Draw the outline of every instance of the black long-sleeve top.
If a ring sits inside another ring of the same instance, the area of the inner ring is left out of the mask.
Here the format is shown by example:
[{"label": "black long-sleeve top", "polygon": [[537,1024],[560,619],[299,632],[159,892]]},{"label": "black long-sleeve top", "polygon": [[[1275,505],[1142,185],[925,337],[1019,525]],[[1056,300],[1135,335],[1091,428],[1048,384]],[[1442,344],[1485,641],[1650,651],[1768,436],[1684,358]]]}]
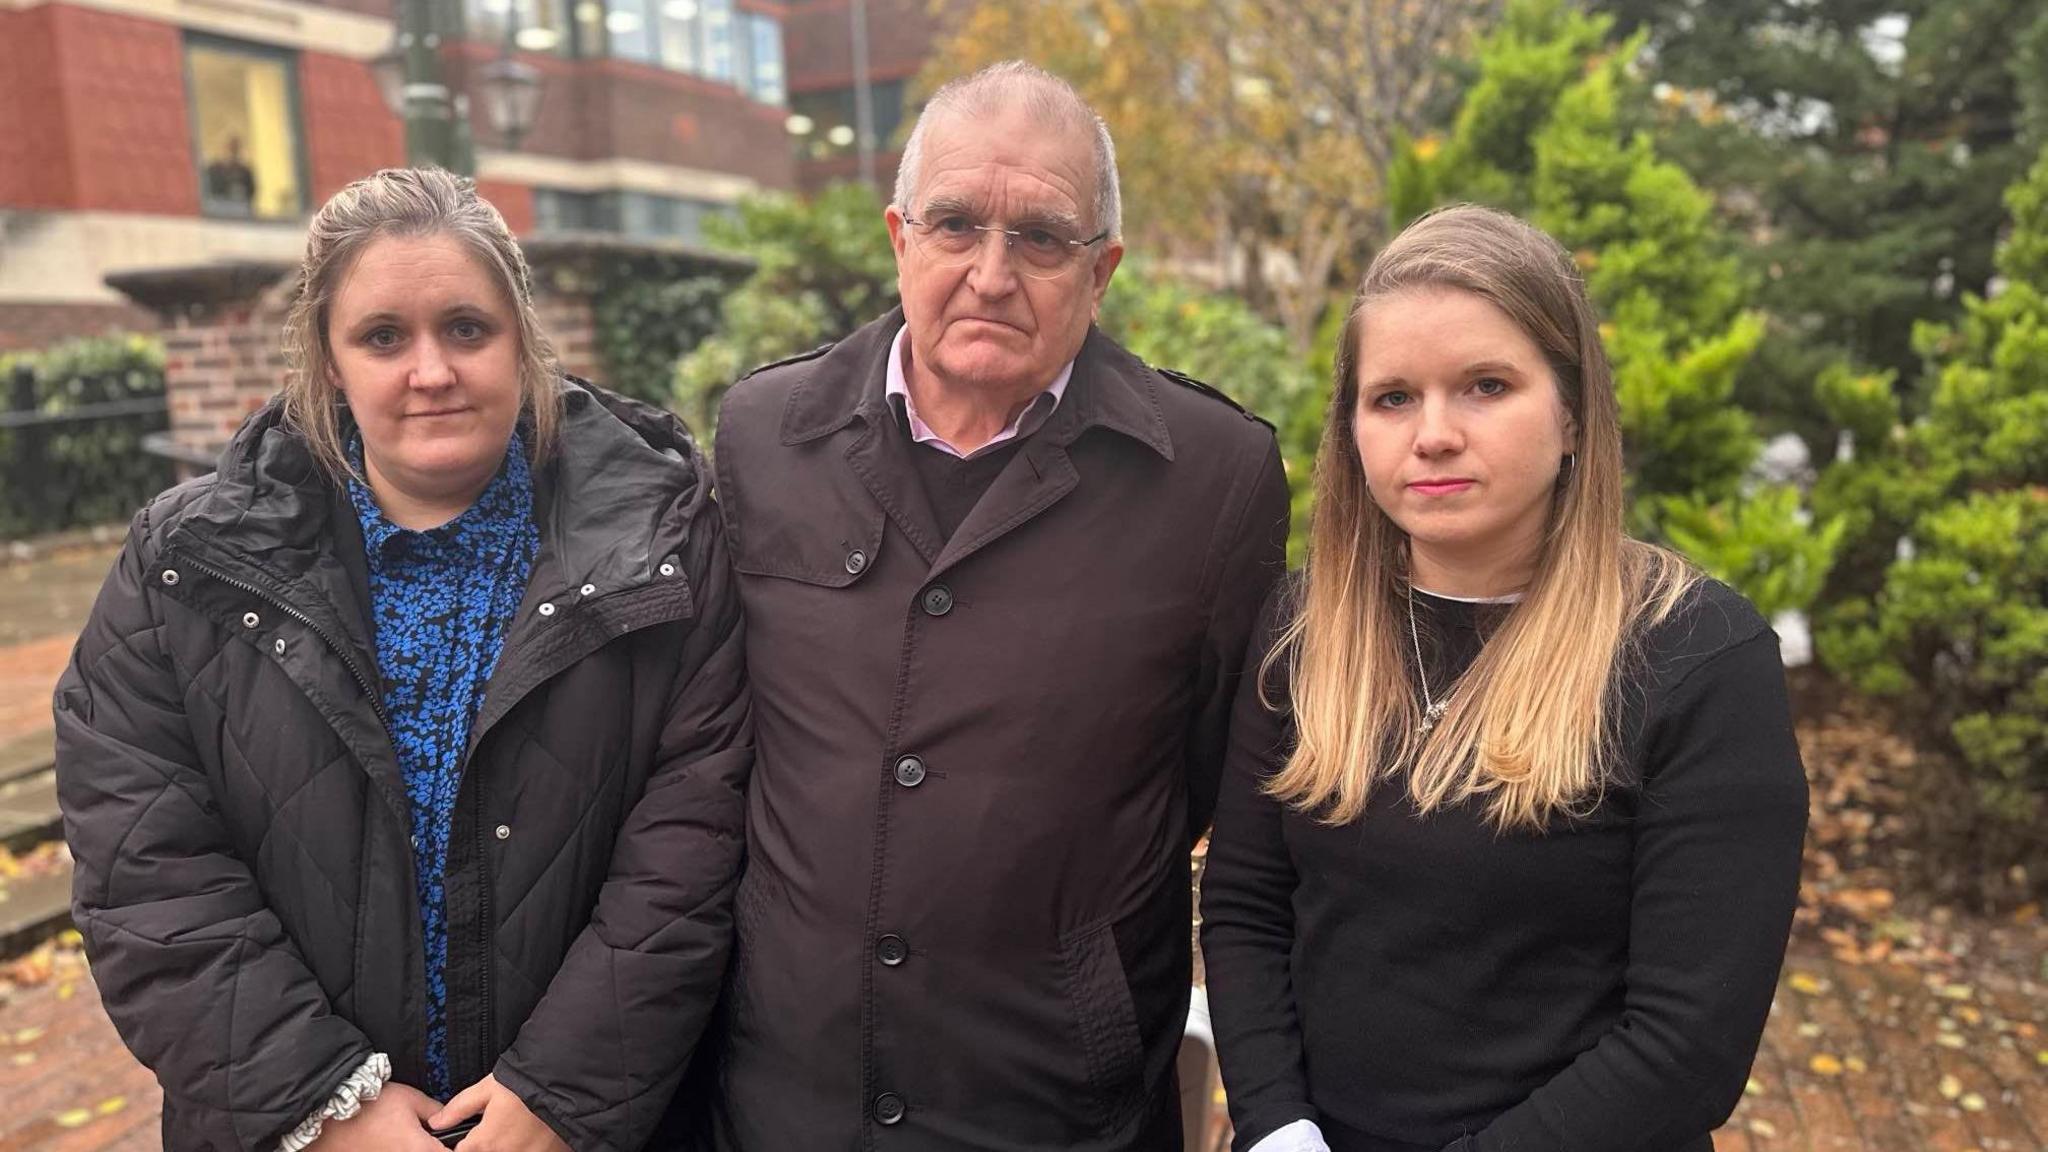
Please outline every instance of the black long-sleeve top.
[{"label": "black long-sleeve top", "polygon": [[[1239,1152],[1295,1119],[1313,1119],[1334,1152],[1703,1152],[1741,1095],[1774,991],[1796,898],[1807,798],[1775,636],[1748,602],[1723,585],[1705,581],[1662,623],[1649,630],[1619,699],[1623,751],[1601,803],[1583,820],[1554,820],[1547,832],[1493,832],[1476,803],[1417,816],[1400,781],[1378,791],[1360,820],[1332,828],[1265,795],[1260,785],[1283,766],[1292,741],[1284,660],[1266,680],[1280,715],[1259,702],[1256,668],[1274,641],[1288,583],[1270,601],[1234,713],[1229,758],[1203,884],[1203,945],[1215,1031]],[[1428,682],[1439,695],[1471,661],[1507,607],[1416,596]]]}]

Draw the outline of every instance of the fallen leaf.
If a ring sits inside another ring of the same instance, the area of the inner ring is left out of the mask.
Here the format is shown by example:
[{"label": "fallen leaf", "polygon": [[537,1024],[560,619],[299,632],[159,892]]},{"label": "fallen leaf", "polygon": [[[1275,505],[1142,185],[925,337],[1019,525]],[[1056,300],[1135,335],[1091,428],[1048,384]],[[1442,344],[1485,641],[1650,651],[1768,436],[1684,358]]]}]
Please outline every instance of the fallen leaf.
[{"label": "fallen leaf", "polygon": [[15,1067],[24,1067],[32,1065],[38,1060],[36,1054],[31,1052],[14,1053],[10,1060]]},{"label": "fallen leaf", "polygon": [[115,1096],[102,1101],[94,1108],[95,1113],[102,1117],[113,1115],[123,1110],[127,1107],[128,1102],[126,1096]]},{"label": "fallen leaf", "polygon": [[56,994],[58,1000],[62,1001],[66,1001],[72,998],[76,992],[76,987],[73,983],[66,982],[58,987]]},{"label": "fallen leaf", "polygon": [[45,1032],[44,1027],[37,1026],[17,1030],[12,1037],[12,1042],[16,1045],[24,1045],[32,1043],[41,1038]]},{"label": "fallen leaf", "polygon": [[81,1127],[93,1119],[92,1113],[86,1109],[72,1109],[59,1114],[54,1117],[54,1122],[58,1127],[68,1129]]},{"label": "fallen leaf", "polygon": [[1790,975],[1788,982],[1793,989],[1807,995],[1819,995],[1825,992],[1828,986],[1827,981],[1805,972],[1796,971]]},{"label": "fallen leaf", "polygon": [[1938,1092],[1945,1100],[1954,1101],[1963,1093],[1963,1087],[1960,1080],[1952,1074],[1944,1074],[1938,1084]]},{"label": "fallen leaf", "polygon": [[1958,984],[1949,984],[1942,987],[1938,994],[1943,998],[1955,1001],[1966,1001],[1974,998],[1974,989],[1968,985]]},{"label": "fallen leaf", "polygon": [[1982,1095],[1972,1092],[1962,1096],[1957,1102],[1964,1111],[1975,1113],[1984,1111],[1988,1104]]},{"label": "fallen leaf", "polygon": [[1862,1058],[1851,1056],[1844,1062],[1848,1071],[1858,1074],[1862,1074],[1868,1070],[1868,1065]]},{"label": "fallen leaf", "polygon": [[1751,1134],[1767,1139],[1775,1138],[1778,1134],[1774,1126],[1768,1121],[1761,1119],[1751,1119],[1746,1126]]},{"label": "fallen leaf", "polygon": [[[1747,1096],[1761,1096],[1765,1094],[1764,1084],[1752,1076],[1746,1082],[1743,1093]],[[2048,1057],[2048,1053],[2043,1053],[2043,1057]]]},{"label": "fallen leaf", "polygon": [[1966,1047],[1968,1043],[1967,1039],[1958,1033],[1950,1032],[1945,1032],[1935,1037],[1935,1042],[1940,1045],[1951,1049],[1960,1050]]},{"label": "fallen leaf", "polygon": [[1956,1016],[1970,1025],[1976,1025],[1982,1022],[1982,1014],[1976,1009],[1968,1005],[1958,1006],[1955,1012]]},{"label": "fallen leaf", "polygon": [[1809,1039],[1817,1037],[1821,1034],[1821,1028],[1818,1024],[1811,1022],[1806,1022],[1799,1025],[1796,1030],[1796,1034],[1802,1038]]},{"label": "fallen leaf", "polygon": [[1837,1077],[1845,1070],[1842,1061],[1833,1055],[1822,1053],[1812,1057],[1809,1063],[1809,1067],[1815,1074],[1827,1077]]}]

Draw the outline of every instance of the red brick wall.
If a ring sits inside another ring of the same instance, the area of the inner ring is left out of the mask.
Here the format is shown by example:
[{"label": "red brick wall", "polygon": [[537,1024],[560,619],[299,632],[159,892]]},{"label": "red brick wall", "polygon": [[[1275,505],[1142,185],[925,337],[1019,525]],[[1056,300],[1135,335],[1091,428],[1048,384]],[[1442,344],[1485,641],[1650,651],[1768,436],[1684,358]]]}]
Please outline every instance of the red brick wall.
[{"label": "red brick wall", "polygon": [[498,209],[515,235],[522,235],[532,232],[535,222],[535,210],[533,189],[526,185],[504,181],[478,180],[477,185],[479,194]]},{"label": "red brick wall", "polygon": [[385,167],[402,165],[406,159],[403,125],[389,110],[367,65],[362,61],[315,53],[301,53],[298,58],[298,81],[311,189],[309,212],[350,181]]},{"label": "red brick wall", "polygon": [[[795,186],[794,162],[782,131],[787,110],[758,103],[731,86],[653,66],[618,60],[572,61],[545,54],[523,53],[520,58],[540,71],[544,87],[537,122],[520,144],[521,151],[576,160],[628,158],[745,176],[768,188],[790,189]],[[472,101],[471,130],[480,147],[499,142],[480,99]],[[472,69],[497,56],[495,46],[463,43],[450,52]]]},{"label": "red brick wall", "polygon": [[0,10],[0,107],[8,111],[0,117],[0,205],[25,208],[55,207],[70,204],[74,196],[62,86],[57,68],[55,8],[47,6],[22,10]]},{"label": "red brick wall", "polygon": [[123,304],[29,304],[0,302],[0,352],[43,348],[74,338],[156,330],[158,322],[154,314],[140,308]]},{"label": "red brick wall", "polygon": [[250,412],[261,406],[283,383],[285,366],[278,338],[283,312],[274,306],[244,306],[204,324],[181,323],[164,333],[166,389],[172,435],[182,446],[206,452],[218,452]]},{"label": "red brick wall", "polygon": [[[798,92],[850,87],[853,82],[850,12],[848,0],[812,0],[793,4],[784,30],[785,54],[790,91]],[[870,80],[877,81],[914,76],[931,54],[934,38],[943,20],[930,14],[930,0],[867,0],[867,18]]]},{"label": "red brick wall", "polygon": [[55,27],[53,60],[61,92],[59,113],[68,139],[73,183],[70,207],[105,211],[193,215],[198,213],[198,187],[187,108],[180,30],[167,24],[53,4],[27,14],[47,13]]}]

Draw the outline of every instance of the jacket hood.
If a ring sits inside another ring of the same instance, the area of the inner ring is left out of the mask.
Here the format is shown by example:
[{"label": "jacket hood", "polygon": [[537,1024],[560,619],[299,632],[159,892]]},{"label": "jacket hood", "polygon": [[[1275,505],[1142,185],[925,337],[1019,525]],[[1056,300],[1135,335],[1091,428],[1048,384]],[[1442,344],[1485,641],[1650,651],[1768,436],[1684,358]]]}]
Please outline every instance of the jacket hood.
[{"label": "jacket hood", "polygon": [[[535,475],[537,520],[544,561],[535,563],[534,580],[569,588],[591,585],[606,592],[651,580],[658,566],[679,552],[691,518],[710,497],[708,473],[695,438],[675,415],[570,377],[564,381],[564,411],[555,449]],[[245,422],[222,453],[211,490],[187,512],[174,533],[250,559],[286,585],[297,582],[333,544],[336,485],[315,460],[303,436],[286,420],[281,399],[273,399]]]}]

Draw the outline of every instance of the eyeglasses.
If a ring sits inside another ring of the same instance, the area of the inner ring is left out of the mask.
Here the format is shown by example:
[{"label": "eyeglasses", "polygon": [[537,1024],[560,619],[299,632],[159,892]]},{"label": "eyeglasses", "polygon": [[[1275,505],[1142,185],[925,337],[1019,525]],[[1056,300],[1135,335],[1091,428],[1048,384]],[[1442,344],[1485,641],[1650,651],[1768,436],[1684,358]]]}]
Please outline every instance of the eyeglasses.
[{"label": "eyeglasses", "polygon": [[1075,238],[1068,229],[1052,223],[1030,223],[1014,228],[983,224],[957,212],[919,219],[903,217],[919,250],[940,266],[957,267],[974,262],[986,234],[999,235],[1017,258],[1017,269],[1024,275],[1040,280],[1056,278],[1071,268],[1082,253],[1108,236],[1107,229],[1085,239]]}]

